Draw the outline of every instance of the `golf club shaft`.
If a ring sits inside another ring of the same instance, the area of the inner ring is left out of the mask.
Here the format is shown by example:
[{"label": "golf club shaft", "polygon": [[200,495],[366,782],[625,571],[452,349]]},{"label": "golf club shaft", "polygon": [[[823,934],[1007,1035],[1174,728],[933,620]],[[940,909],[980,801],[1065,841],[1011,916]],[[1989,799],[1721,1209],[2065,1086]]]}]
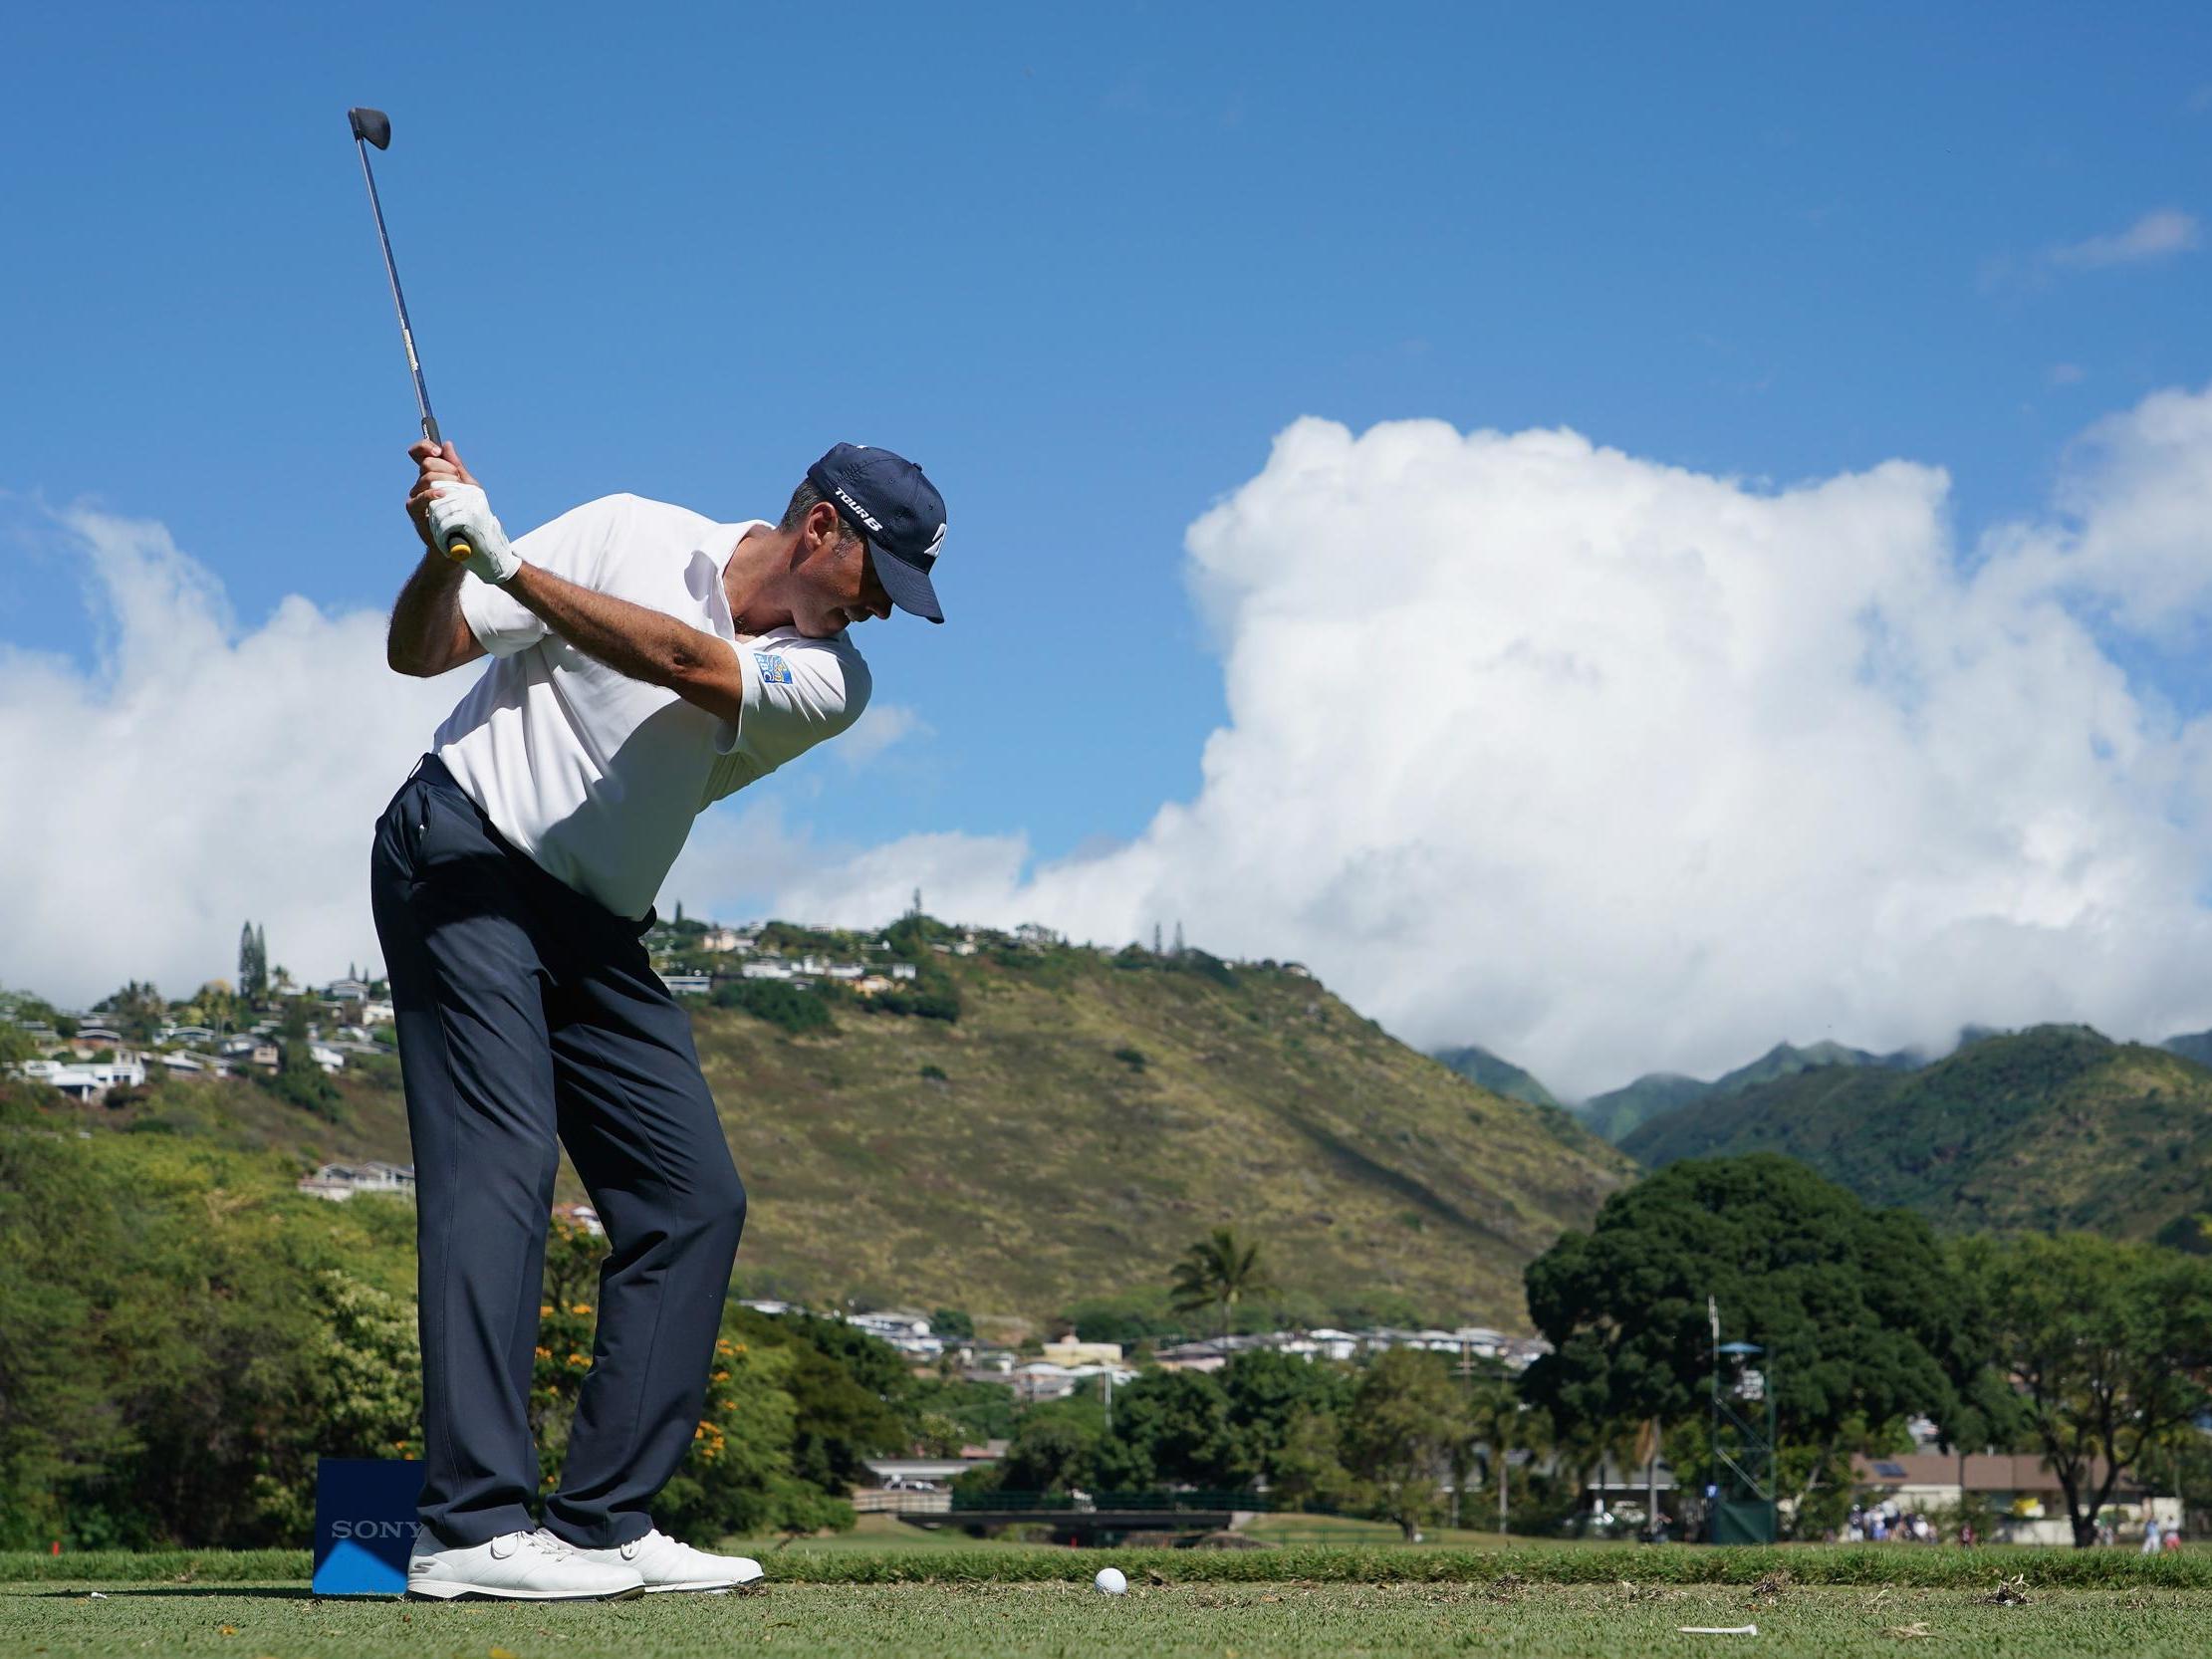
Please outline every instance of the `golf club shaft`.
[{"label": "golf club shaft", "polygon": [[[430,442],[442,445],[442,439],[427,396],[426,386],[412,336],[411,326],[396,270],[365,141],[357,134],[356,141],[379,241],[379,246],[394,304],[404,349],[417,397],[423,434]],[[456,535],[444,546],[447,557],[458,562],[472,557],[473,549],[464,538]]]}]

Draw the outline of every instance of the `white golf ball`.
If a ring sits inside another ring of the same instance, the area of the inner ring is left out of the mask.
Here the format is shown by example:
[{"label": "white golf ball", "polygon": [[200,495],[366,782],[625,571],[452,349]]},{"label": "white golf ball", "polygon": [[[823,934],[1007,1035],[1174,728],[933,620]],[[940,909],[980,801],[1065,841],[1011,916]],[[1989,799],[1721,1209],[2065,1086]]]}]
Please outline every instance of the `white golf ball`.
[{"label": "white golf ball", "polygon": [[1100,1569],[1095,1578],[1095,1584],[1100,1591],[1111,1595],[1120,1595],[1126,1591],[1128,1581],[1121,1570],[1109,1566]]}]

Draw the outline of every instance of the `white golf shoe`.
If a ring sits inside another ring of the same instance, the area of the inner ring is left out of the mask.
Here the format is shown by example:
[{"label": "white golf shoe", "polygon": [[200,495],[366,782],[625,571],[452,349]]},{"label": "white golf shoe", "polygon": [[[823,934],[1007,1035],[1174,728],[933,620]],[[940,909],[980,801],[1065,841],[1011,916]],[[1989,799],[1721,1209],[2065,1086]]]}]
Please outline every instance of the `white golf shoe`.
[{"label": "white golf shoe", "polygon": [[532,1532],[515,1531],[470,1547],[443,1547],[426,1527],[419,1527],[409,1561],[407,1595],[448,1600],[469,1596],[532,1600],[577,1599],[628,1599],[644,1593],[644,1575],[617,1558],[612,1561],[588,1557],[614,1552],[583,1552],[541,1528]]},{"label": "white golf shoe", "polygon": [[645,1592],[679,1591],[726,1592],[763,1577],[763,1569],[757,1561],[748,1557],[711,1554],[679,1542],[654,1529],[636,1540],[611,1548],[578,1548],[579,1555],[588,1560],[634,1570],[643,1576]]}]

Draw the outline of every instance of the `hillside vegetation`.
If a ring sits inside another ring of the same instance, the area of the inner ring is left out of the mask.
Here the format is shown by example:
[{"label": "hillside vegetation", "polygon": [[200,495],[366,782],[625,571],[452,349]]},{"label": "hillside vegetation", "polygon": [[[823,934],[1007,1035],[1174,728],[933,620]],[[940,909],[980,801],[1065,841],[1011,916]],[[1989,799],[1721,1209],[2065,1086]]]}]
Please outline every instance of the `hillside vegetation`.
[{"label": "hillside vegetation", "polygon": [[[1521,1271],[1567,1227],[1585,1226],[1634,1167],[1566,1114],[1488,1092],[1395,1041],[1296,969],[1054,946],[926,957],[924,1017],[875,1012],[854,997],[831,997],[829,1023],[798,1031],[781,1002],[747,1009],[692,1002],[696,1046],[753,1203],[737,1272],[745,1294],[947,1308],[1041,1323],[1084,1302],[1158,1305],[1174,1259],[1207,1229],[1226,1224],[1261,1243],[1279,1290],[1256,1309],[1308,1320],[1479,1321],[1525,1330]],[[349,1078],[334,1123],[310,1117],[251,1084],[163,1085],[119,1112],[87,1107],[87,1116],[292,1153],[303,1166],[325,1157],[410,1157],[398,1090]],[[559,1197],[588,1196],[564,1159]]]},{"label": "hillside vegetation", "polygon": [[1649,1073],[1618,1089],[1593,1096],[1578,1109],[1587,1123],[1607,1140],[1619,1144],[1644,1123],[1699,1100],[1732,1095],[1769,1080],[1812,1069],[1843,1066],[1911,1069],[1923,1063],[1911,1053],[1880,1055],[1826,1041],[1808,1046],[1781,1043],[1756,1060],[1709,1081],[1676,1073]]},{"label": "hillside vegetation", "polygon": [[1940,1063],[1910,1073],[1868,1066],[1831,1066],[1784,1075],[1725,1096],[1708,1096],[1647,1122],[1624,1139],[1621,1148],[1652,1168],[1683,1159],[1772,1150],[1797,1157],[1871,1203],[1910,1207],[1951,1228],[2081,1229],[2195,1248],[2198,1217],[2212,1202],[2212,1070],[2162,1049],[2116,1043],[2082,1027],[2041,1027],[2017,1034],[1981,1038]]}]

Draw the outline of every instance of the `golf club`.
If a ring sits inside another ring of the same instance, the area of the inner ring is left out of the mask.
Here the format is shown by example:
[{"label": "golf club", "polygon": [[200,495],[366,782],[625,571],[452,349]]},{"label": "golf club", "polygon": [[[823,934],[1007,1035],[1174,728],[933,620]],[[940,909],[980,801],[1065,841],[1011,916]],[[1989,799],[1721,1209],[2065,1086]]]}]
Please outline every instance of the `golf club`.
[{"label": "golf club", "polygon": [[[380,207],[380,203],[367,151],[369,145],[384,150],[390,142],[390,121],[382,111],[356,107],[348,111],[349,125],[356,140],[404,347],[417,397],[423,434],[431,443],[443,443],[431,408]],[[460,563],[473,556],[473,549],[463,536],[456,534],[448,540],[444,550],[448,558]]]}]

